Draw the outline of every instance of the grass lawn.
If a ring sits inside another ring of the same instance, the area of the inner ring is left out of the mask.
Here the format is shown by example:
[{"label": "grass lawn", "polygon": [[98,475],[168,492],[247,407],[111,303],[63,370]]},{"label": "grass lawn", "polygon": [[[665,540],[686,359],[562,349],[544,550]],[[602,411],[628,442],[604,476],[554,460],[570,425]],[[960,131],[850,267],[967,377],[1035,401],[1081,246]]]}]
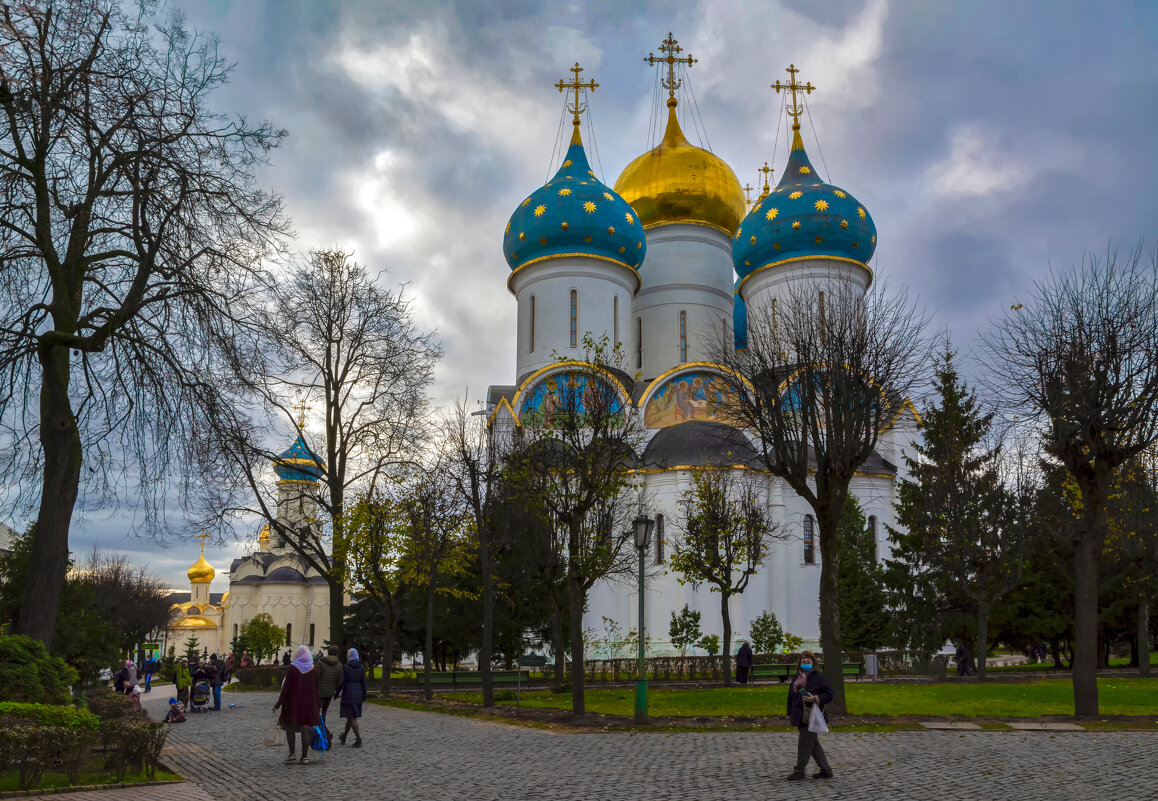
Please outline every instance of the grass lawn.
[{"label": "grass lawn", "polygon": [[[1073,714],[1072,683],[1068,680],[1058,679],[1014,684],[845,684],[850,715],[1012,718]],[[654,716],[689,717],[706,716],[723,717],[784,715],[787,687],[776,685],[743,687],[686,689],[656,688],[648,690],[649,711]],[[1158,679],[1099,679],[1100,713],[1111,715],[1147,715],[1158,711]],[[616,689],[591,688],[586,692],[587,710],[599,714],[631,716],[634,710],[634,690],[626,688]],[[521,704],[526,707],[570,709],[570,695],[537,691],[522,693]],[[439,693],[449,699],[481,704],[481,693]],[[501,705],[514,705],[514,701],[502,701]]]},{"label": "grass lawn", "polygon": [[[102,757],[90,762],[89,769],[81,772],[77,786],[109,784],[114,783],[114,775],[100,768],[104,761]],[[39,790],[68,787],[66,773],[46,772],[37,788]],[[16,791],[18,787],[18,770],[0,772],[0,792]],[[152,781],[180,781],[183,777],[158,768]],[[121,783],[132,784],[149,781],[143,771],[139,773],[128,773],[122,778]],[[141,790],[142,797],[147,797],[149,791]]]}]

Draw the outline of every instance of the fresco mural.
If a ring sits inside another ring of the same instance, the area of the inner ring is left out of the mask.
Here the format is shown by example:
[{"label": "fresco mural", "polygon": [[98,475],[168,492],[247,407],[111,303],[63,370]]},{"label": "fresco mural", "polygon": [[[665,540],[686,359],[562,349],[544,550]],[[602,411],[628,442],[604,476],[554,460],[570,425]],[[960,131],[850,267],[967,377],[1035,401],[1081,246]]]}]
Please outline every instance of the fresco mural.
[{"label": "fresco mural", "polygon": [[603,380],[578,372],[562,372],[550,375],[541,380],[525,398],[519,411],[519,417],[522,424],[532,426],[551,425],[558,414],[574,409],[580,414],[581,422],[586,416],[587,410],[606,399],[610,399],[611,413],[619,416],[623,410],[623,403],[616,389]]},{"label": "fresco mural", "polygon": [[653,394],[644,411],[644,425],[648,428],[661,428],[694,420],[705,420],[737,425],[721,407],[726,394],[730,391],[728,384],[718,374],[701,370],[689,370],[672,377]]}]

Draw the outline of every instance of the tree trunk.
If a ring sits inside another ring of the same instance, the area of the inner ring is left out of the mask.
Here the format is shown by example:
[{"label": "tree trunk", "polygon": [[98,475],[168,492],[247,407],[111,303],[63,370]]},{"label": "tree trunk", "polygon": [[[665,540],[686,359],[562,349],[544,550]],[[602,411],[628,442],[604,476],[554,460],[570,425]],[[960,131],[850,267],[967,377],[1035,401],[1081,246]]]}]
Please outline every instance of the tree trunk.
[{"label": "tree trunk", "polygon": [[493,686],[491,670],[493,643],[493,628],[494,606],[493,579],[489,544],[484,526],[479,526],[479,544],[480,566],[482,578],[482,628],[479,652],[479,668],[482,682],[483,708],[494,707]]},{"label": "tree trunk", "polygon": [[381,680],[381,692],[384,697],[389,695],[391,690],[391,676],[393,657],[393,649],[395,630],[395,624],[393,620],[389,618],[387,620],[387,632],[383,642],[383,672]]},{"label": "tree trunk", "polygon": [[987,656],[988,646],[988,626],[989,608],[988,604],[980,603],[978,613],[978,631],[976,648],[977,650],[977,674],[978,680],[984,680],[986,673]]},{"label": "tree trunk", "polygon": [[1092,532],[1088,532],[1076,543],[1074,573],[1074,591],[1075,613],[1074,640],[1072,667],[1075,716],[1094,716],[1098,714],[1097,660],[1098,661],[1098,562],[1100,555],[1100,538]]},{"label": "tree trunk", "polygon": [[424,649],[424,698],[428,701],[432,700],[431,663],[433,656],[433,637],[435,585],[432,577],[428,583],[426,625]]},{"label": "tree trunk", "polygon": [[1137,612],[1137,647],[1139,675],[1145,677],[1150,675],[1149,623],[1149,600],[1147,595],[1143,594],[1140,600]]},{"label": "tree trunk", "polygon": [[[338,646],[340,654],[347,652],[348,646],[345,641],[344,618],[344,598],[345,590],[344,581],[340,578],[335,580],[331,577],[329,585],[329,603],[330,643]],[[335,564],[331,569],[332,571],[337,569]],[[335,572],[331,575],[340,575]]]},{"label": "tree trunk", "polygon": [[65,347],[42,347],[39,352],[42,374],[40,401],[40,438],[44,457],[41,501],[32,546],[22,606],[16,632],[39,640],[51,649],[55,632],[61,593],[65,582],[69,555],[69,527],[78,494],[82,457],[82,450],[77,422],[68,397],[69,375],[69,349]]},{"label": "tree trunk", "polygon": [[573,716],[583,715],[585,711],[584,680],[584,643],[582,634],[583,590],[578,577],[569,576],[568,581],[570,608],[571,642],[571,666],[572,706]]},{"label": "tree trunk", "polygon": [[833,689],[834,697],[828,708],[833,714],[843,714],[846,710],[842,661],[841,635],[839,611],[839,552],[838,533],[839,513],[844,503],[844,494],[840,494],[840,503],[822,515],[818,512],[818,526],[820,538],[821,570],[819,593],[819,609],[824,672]]},{"label": "tree trunk", "polygon": [[565,680],[564,666],[565,660],[565,645],[563,633],[563,609],[555,604],[552,629],[552,647],[555,659],[554,670],[554,683],[556,687],[563,684]]},{"label": "tree trunk", "polygon": [[731,626],[729,606],[729,596],[726,594],[721,594],[721,609],[723,629],[723,644],[722,644],[724,683],[725,687],[730,687],[732,683],[731,658],[730,648],[731,640]]},{"label": "tree trunk", "polygon": [[1052,659],[1054,663],[1054,669],[1060,670],[1064,668],[1062,655],[1061,654],[1061,641],[1059,637],[1050,638],[1050,651]]}]

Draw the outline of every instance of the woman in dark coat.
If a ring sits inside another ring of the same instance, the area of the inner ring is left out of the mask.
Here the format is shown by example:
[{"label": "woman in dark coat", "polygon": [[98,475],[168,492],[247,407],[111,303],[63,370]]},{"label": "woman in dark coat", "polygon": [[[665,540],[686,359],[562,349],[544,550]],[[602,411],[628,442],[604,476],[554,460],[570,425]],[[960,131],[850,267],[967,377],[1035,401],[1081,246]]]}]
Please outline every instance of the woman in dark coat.
[{"label": "woman in dark coat", "polygon": [[812,777],[817,779],[832,778],[833,772],[819,741],[819,734],[809,731],[809,718],[812,705],[818,705],[822,712],[824,706],[832,701],[834,693],[825,676],[817,669],[815,655],[810,651],[806,650],[801,653],[798,676],[789,686],[787,709],[790,722],[798,728],[798,751],[795,769],[787,778],[790,782],[806,778],[805,771],[810,758],[814,758],[819,769]]},{"label": "woman in dark coat", "polygon": [[319,672],[314,666],[308,647],[303,645],[298,649],[296,657],[289,668],[278,699],[274,706],[274,711],[282,710],[277,724],[287,733],[289,753],[285,763],[295,762],[295,741],[300,733],[302,751],[300,759],[300,764],[307,764],[312,729],[320,723]]},{"label": "woman in dark coat", "polygon": [[748,684],[750,670],[753,664],[753,660],[754,654],[748,642],[744,641],[741,646],[736,655],[736,665],[737,681],[741,684]]},{"label": "woman in dark coat", "polygon": [[344,745],[351,728],[357,738],[352,747],[361,747],[362,741],[358,720],[362,713],[362,705],[366,697],[366,669],[360,661],[357,649],[351,648],[348,652],[348,661],[343,667],[341,689],[340,716],[346,719],[345,729],[340,736],[340,742]]}]

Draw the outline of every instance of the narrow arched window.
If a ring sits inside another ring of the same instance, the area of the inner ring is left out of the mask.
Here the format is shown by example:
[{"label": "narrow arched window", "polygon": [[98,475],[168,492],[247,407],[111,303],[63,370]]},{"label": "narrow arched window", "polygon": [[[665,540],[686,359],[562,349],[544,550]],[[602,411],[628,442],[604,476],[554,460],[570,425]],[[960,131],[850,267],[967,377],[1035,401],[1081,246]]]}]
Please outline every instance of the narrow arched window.
[{"label": "narrow arched window", "polygon": [[804,551],[804,564],[815,564],[815,546],[814,521],[811,515],[806,515],[804,519],[803,535]]},{"label": "narrow arched window", "polygon": [[655,560],[657,564],[662,564],[665,560],[665,545],[664,516],[661,514],[656,516],[655,527]]},{"label": "narrow arched window", "polygon": [[637,345],[636,356],[637,370],[642,368],[642,318],[637,318]]},{"label": "narrow arched window", "polygon": [[613,341],[612,343],[613,347],[618,344],[619,340],[618,309],[619,304],[617,295],[613,297]]},{"label": "narrow arched window", "polygon": [[239,635],[239,624],[235,623],[233,626],[233,639],[237,639]]},{"label": "narrow arched window", "polygon": [[309,632],[308,643],[310,647],[314,646],[315,642],[315,624],[311,623],[309,626]]},{"label": "narrow arched window", "polygon": [[686,323],[686,310],[680,310],[679,315],[679,361],[684,364],[687,360],[687,346]]},{"label": "narrow arched window", "polygon": [[529,352],[534,352],[535,348],[536,307],[536,300],[534,295],[531,295],[530,300],[529,343]]},{"label": "narrow arched window", "polygon": [[286,638],[285,645],[289,647],[292,643],[292,624],[286,623]]},{"label": "narrow arched window", "polygon": [[878,530],[877,517],[874,515],[870,515],[867,520],[868,524],[868,531],[872,544],[872,557],[874,565],[879,561]]},{"label": "narrow arched window", "polygon": [[577,318],[577,290],[573,289],[570,292],[570,347],[577,347],[577,331],[578,327]]}]

